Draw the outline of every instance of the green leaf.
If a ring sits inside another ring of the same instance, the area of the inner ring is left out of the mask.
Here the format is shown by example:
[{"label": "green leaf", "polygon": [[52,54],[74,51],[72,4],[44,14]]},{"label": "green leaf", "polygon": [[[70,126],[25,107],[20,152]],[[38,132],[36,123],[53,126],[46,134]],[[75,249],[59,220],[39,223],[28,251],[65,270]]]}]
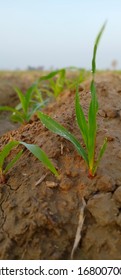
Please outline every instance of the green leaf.
[{"label": "green leaf", "polygon": [[[51,92],[49,89],[44,89],[44,93],[45,91],[49,96],[52,95],[54,95],[55,98],[59,95],[63,88],[65,80],[65,73],[66,73],[65,69],[59,69],[61,70],[54,71],[50,73],[47,75],[40,77],[37,82],[39,83],[40,82],[46,80],[44,81],[49,80],[50,80],[49,83],[51,90],[52,88],[53,94]],[[58,75],[58,76],[56,80],[56,81],[51,78],[54,78],[56,75]]]},{"label": "green leaf", "polygon": [[36,88],[37,86],[37,85],[35,82],[27,91],[25,95],[26,105],[26,113],[28,111],[29,105],[31,100],[32,94]]},{"label": "green leaf", "polygon": [[98,164],[101,159],[104,153],[107,146],[107,138],[105,138],[104,142],[100,150],[97,162]]},{"label": "green leaf", "polygon": [[75,104],[76,116],[77,122],[81,132],[84,142],[88,150],[88,124],[87,124],[85,116],[79,101],[79,97],[78,90],[77,88],[76,95],[76,100]]},{"label": "green leaf", "polygon": [[60,70],[59,74],[59,78],[58,76],[56,83],[55,81],[55,90],[54,94],[55,98],[57,98],[59,94],[60,94],[63,89],[65,81],[65,73],[66,73],[65,69],[61,69],[63,70]]},{"label": "green leaf", "polygon": [[38,89],[37,85],[34,90],[34,95],[35,99],[39,101],[40,103],[44,102],[41,90],[39,89]]},{"label": "green leaf", "polygon": [[14,167],[13,166],[21,156],[23,152],[23,150],[22,150],[11,160],[10,164],[9,162],[8,164],[5,169],[4,168],[3,174],[6,174],[10,169],[10,168]]},{"label": "green leaf", "polygon": [[98,101],[96,93],[96,88],[94,80],[91,81],[91,86],[90,86],[92,101],[94,105],[95,111],[96,114],[98,111],[98,106],[99,108],[98,103]]},{"label": "green leaf", "polygon": [[44,80],[48,80],[52,78],[58,74],[62,69],[61,70],[53,71],[47,75],[43,76],[38,79],[38,82],[40,82]]},{"label": "green leaf", "polygon": [[92,169],[94,165],[94,159],[96,139],[96,131],[97,129],[96,116],[98,108],[98,104],[97,100],[96,91],[94,80],[92,80],[91,85],[91,100],[89,109],[88,120],[88,149],[88,153],[89,165],[90,169]]},{"label": "green leaf", "polygon": [[23,123],[24,121],[24,116],[21,112],[17,111],[19,110],[8,106],[0,106],[0,111],[9,111],[14,113],[11,115],[11,120],[17,122]]},{"label": "green leaf", "polygon": [[49,87],[51,91],[52,96],[54,92],[55,95],[56,89],[56,84],[54,80],[55,79],[50,79],[49,83]]},{"label": "green leaf", "polygon": [[36,112],[44,105],[44,101],[41,105],[41,103],[35,103],[32,108],[30,112],[28,113],[27,117],[27,121],[29,121],[35,112]]},{"label": "green leaf", "polygon": [[[36,89],[37,85],[35,82],[27,91],[25,95],[21,92],[21,90],[17,88],[15,89],[18,95],[21,102],[21,106],[19,103],[18,108],[18,110],[23,109],[24,114],[23,112],[23,114],[21,113],[23,119],[22,123],[24,121],[28,122],[30,119],[29,114],[30,116],[29,112],[28,112],[31,100],[31,97],[34,90]],[[16,121],[18,119],[19,122],[19,118],[17,118],[15,117],[17,116],[13,117],[14,121]]]},{"label": "green leaf", "polygon": [[0,106],[0,111],[8,111],[18,114],[20,116],[21,116],[20,111],[19,113],[17,109],[16,111],[16,109],[9,106]]},{"label": "green leaf", "polygon": [[95,74],[96,70],[96,58],[97,48],[101,37],[106,25],[106,22],[105,22],[102,27],[99,33],[98,34],[98,35],[95,42],[93,51],[92,66],[92,73]]},{"label": "green leaf", "polygon": [[88,160],[87,155],[85,151],[80,144],[76,138],[61,125],[55,121],[47,115],[43,114],[42,112],[38,112],[38,116],[42,122],[46,127],[47,128],[53,132],[63,137],[68,140],[72,143],[73,143],[73,144],[78,152],[85,161],[87,164],[88,166]]},{"label": "green leaf", "polygon": [[5,145],[2,150],[1,152],[0,150],[0,169],[2,169],[4,162],[5,158],[8,156],[12,149],[18,145],[20,143],[17,141],[11,141]]},{"label": "green leaf", "polygon": [[47,156],[41,148],[36,145],[32,144],[28,144],[24,142],[20,142],[22,141],[18,142],[23,145],[37,158],[55,175],[58,176],[58,172],[56,170],[54,166]]},{"label": "green leaf", "polygon": [[104,141],[104,142],[100,150],[97,161],[96,161],[93,172],[95,174],[96,171],[100,161],[106,149],[107,145],[107,137]]},{"label": "green leaf", "polygon": [[21,91],[20,89],[16,88],[15,89],[16,93],[17,93],[19,98],[22,105],[22,108],[25,114],[26,114],[27,110],[26,99],[24,95]]},{"label": "green leaf", "polygon": [[16,113],[13,113],[10,118],[13,122],[18,122],[22,124],[23,122],[24,124],[24,118]]}]

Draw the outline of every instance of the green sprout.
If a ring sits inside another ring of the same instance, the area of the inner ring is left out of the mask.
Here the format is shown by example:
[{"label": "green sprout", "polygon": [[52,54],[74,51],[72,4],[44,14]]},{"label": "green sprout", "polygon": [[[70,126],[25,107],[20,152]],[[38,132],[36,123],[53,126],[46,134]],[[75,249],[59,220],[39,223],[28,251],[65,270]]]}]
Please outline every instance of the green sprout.
[{"label": "green sprout", "polygon": [[38,91],[37,90],[37,83],[34,83],[31,87],[30,86],[24,95],[19,88],[15,88],[15,90],[19,98],[20,102],[15,108],[13,108],[9,106],[0,106],[0,111],[8,111],[12,112],[12,114],[11,118],[14,122],[27,123],[31,120],[31,118],[36,111],[40,108],[44,106],[45,102],[42,99],[42,97],[37,103],[37,101],[32,99],[32,96],[34,92],[38,92],[37,93],[40,98]]},{"label": "green sprout", "polygon": [[[25,94],[23,94],[21,90],[19,88],[15,88],[15,90],[17,94],[20,101],[20,102],[15,108],[8,106],[0,106],[0,111],[8,111],[12,112],[11,119],[12,121],[22,123],[29,123],[32,117],[38,110],[42,108],[48,103],[49,99],[45,98],[43,98],[43,93],[47,94],[45,95],[47,96],[56,98],[60,94],[64,87],[65,79],[65,73],[66,73],[65,69],[59,69],[61,70],[54,71],[48,74],[41,77],[33,84],[28,88]],[[39,83],[43,82],[44,81],[49,81],[49,84],[42,87],[40,91],[39,87]]]},{"label": "green sprout", "polygon": [[65,82],[65,76],[66,72],[65,69],[63,69],[58,72],[58,76],[56,80],[52,79],[50,79],[50,89],[51,89],[55,99],[56,98],[57,98],[62,91],[63,91]]},{"label": "green sprout", "polygon": [[42,91],[50,97],[54,97],[56,99],[63,90],[64,89],[65,81],[66,71],[65,69],[61,69],[59,70],[53,71],[50,73],[46,75],[39,78],[37,82],[39,83],[40,82],[45,81],[49,81],[49,83],[48,84],[44,84],[42,88]]},{"label": "green sprout", "polygon": [[97,99],[95,83],[94,78],[96,70],[96,55],[97,49],[100,39],[105,27],[106,23],[102,26],[102,27],[96,39],[94,46],[92,62],[92,81],[90,86],[91,94],[91,99],[89,107],[88,116],[88,120],[86,120],[82,107],[80,104],[79,99],[78,87],[77,85],[75,104],[76,117],[77,123],[80,129],[81,133],[85,145],[85,149],[82,146],[73,134],[72,134],[66,129],[64,127],[48,116],[41,112],[38,112],[38,116],[42,122],[48,129],[70,141],[75,147],[79,154],[84,160],[85,161],[87,166],[88,166],[89,174],[90,177],[94,177],[96,173],[99,163],[105,151],[107,143],[107,139],[105,139],[103,144],[101,148],[100,149],[99,154],[96,160],[95,159],[96,138],[97,130],[97,122],[96,118],[98,110],[98,99]]},{"label": "green sprout", "polygon": [[7,173],[13,166],[21,156],[23,152],[23,150],[20,150],[10,162],[5,166],[5,163],[6,159],[10,153],[12,149],[18,146],[18,145],[22,145],[26,148],[40,161],[56,176],[58,176],[58,172],[56,170],[54,166],[45,153],[40,147],[34,144],[28,144],[25,142],[12,140],[4,146],[2,150],[0,152],[0,183],[5,183],[6,181],[6,175]]},{"label": "green sprout", "polygon": [[11,141],[5,145],[2,150],[1,152],[0,150],[0,183],[4,183],[6,180],[5,176],[8,171],[10,170],[20,157],[22,154],[23,150],[22,150],[18,153],[16,155],[6,166],[7,167],[4,167],[5,163],[5,161],[8,155],[10,154],[11,150],[17,146],[18,146],[19,142],[18,144],[18,141]]}]

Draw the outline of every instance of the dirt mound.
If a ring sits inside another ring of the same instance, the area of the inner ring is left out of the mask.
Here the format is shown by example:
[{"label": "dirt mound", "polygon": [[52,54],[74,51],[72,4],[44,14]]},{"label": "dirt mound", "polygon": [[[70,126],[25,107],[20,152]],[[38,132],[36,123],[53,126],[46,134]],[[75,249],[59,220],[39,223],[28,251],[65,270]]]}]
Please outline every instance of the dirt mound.
[{"label": "dirt mound", "polygon": [[[18,140],[26,141],[28,143],[36,143],[45,151],[52,160],[60,174],[59,181],[36,159],[26,150],[19,161],[13,169],[9,172],[7,184],[1,185],[0,192],[0,224],[1,228],[0,233],[0,259],[69,259],[73,245],[78,225],[80,210],[82,203],[82,198],[85,198],[86,204],[85,219],[82,231],[82,239],[74,255],[74,259],[121,259],[121,173],[121,76],[110,74],[105,74],[96,76],[96,85],[100,108],[98,115],[98,122],[99,126],[97,140],[97,153],[106,135],[108,139],[107,148],[94,179],[88,178],[88,171],[84,162],[77,153],[72,144],[60,137],[50,132],[41,124],[39,120],[35,120],[30,124],[23,126],[17,131],[13,131],[3,136],[0,140],[0,146],[5,145],[11,136]],[[75,116],[74,101],[75,93],[69,91],[62,94],[56,103],[50,105],[45,111],[69,130],[82,142],[81,135],[76,123]],[[86,115],[90,99],[89,86],[89,82],[85,82],[80,90],[80,99]],[[13,151],[10,156],[14,153]]]}]

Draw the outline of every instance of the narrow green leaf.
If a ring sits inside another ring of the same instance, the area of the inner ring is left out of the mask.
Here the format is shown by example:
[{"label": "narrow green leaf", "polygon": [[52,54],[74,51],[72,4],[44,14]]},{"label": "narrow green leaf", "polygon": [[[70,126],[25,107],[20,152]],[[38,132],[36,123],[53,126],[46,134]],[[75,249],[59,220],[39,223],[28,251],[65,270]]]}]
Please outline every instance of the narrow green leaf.
[{"label": "narrow green leaf", "polygon": [[97,113],[99,105],[98,107],[98,101],[96,93],[96,88],[94,80],[93,81],[92,79],[90,88],[91,92],[91,95],[95,110],[95,113]]},{"label": "narrow green leaf", "polygon": [[27,91],[25,95],[26,105],[26,113],[28,110],[29,106],[33,92],[34,92],[37,86],[37,85],[35,82]]},{"label": "narrow green leaf", "polygon": [[43,99],[43,97],[42,93],[40,89],[38,89],[37,85],[34,90],[34,95],[35,99],[39,101],[41,104],[44,100]]},{"label": "narrow green leaf", "polygon": [[102,27],[100,31],[101,32],[99,32],[94,45],[93,55],[92,62],[92,73],[95,74],[96,70],[96,58],[97,48],[101,37],[106,25],[106,22],[105,22]]},{"label": "narrow green leaf", "polygon": [[98,164],[101,159],[104,153],[107,146],[107,137],[104,141],[104,142],[100,150],[100,151],[97,162]]},{"label": "narrow green leaf", "polygon": [[5,169],[4,168],[3,174],[6,174],[10,169],[10,168],[14,167],[13,166],[21,156],[23,152],[23,150],[22,150],[10,161],[12,162],[9,162]]},{"label": "narrow green leaf", "polygon": [[54,80],[55,79],[50,79],[49,83],[49,87],[51,91],[52,96],[54,93],[55,95],[56,89],[56,84]]},{"label": "narrow green leaf", "polygon": [[82,108],[80,104],[78,90],[77,88],[76,95],[76,100],[75,104],[76,116],[77,122],[81,132],[83,139],[87,149],[88,149],[88,124],[87,124],[85,116]]},{"label": "narrow green leaf", "polygon": [[96,138],[96,132],[97,128],[96,117],[98,106],[98,104],[96,94],[96,90],[95,85],[93,80],[92,79],[91,86],[91,100],[89,109],[88,118],[88,149],[88,153],[89,165],[92,170],[94,163],[95,146]]},{"label": "narrow green leaf", "polygon": [[44,92],[47,96],[51,98],[52,96],[53,98],[53,94],[51,90],[49,89],[47,89],[43,88],[42,91],[43,89],[43,94]]},{"label": "narrow green leaf", "polygon": [[21,116],[20,111],[19,113],[17,109],[16,111],[16,109],[9,106],[0,106],[0,111],[8,111],[18,114],[20,116]]},{"label": "narrow green leaf", "polygon": [[27,109],[26,99],[24,95],[21,91],[20,89],[16,88],[15,89],[16,93],[17,93],[19,98],[22,105],[23,110],[26,115]]},{"label": "narrow green leaf", "polygon": [[[50,100],[48,99],[50,98],[46,98],[46,99],[40,102],[41,101],[32,100],[31,102],[32,106],[32,110],[33,108],[37,107],[40,108],[38,107],[42,108],[46,106]],[[34,107],[33,106],[34,104]]]},{"label": "narrow green leaf", "polygon": [[31,109],[32,110],[28,113],[27,117],[27,121],[29,121],[33,115],[35,113],[44,105],[44,101],[41,105],[41,103],[35,103]]},{"label": "narrow green leaf", "polygon": [[18,142],[23,145],[37,158],[55,175],[58,176],[58,173],[54,166],[47,156],[41,148],[36,145],[32,144],[28,144],[24,142],[20,142],[22,141]]},{"label": "narrow green leaf", "polygon": [[58,74],[62,69],[55,71],[53,71],[47,75],[43,76],[38,79],[38,82],[40,82],[44,80],[48,80],[52,78]]},{"label": "narrow green leaf", "polygon": [[56,85],[55,98],[59,97],[58,96],[62,91],[64,87],[65,79],[65,75],[66,73],[65,69],[62,69],[59,74],[59,77],[57,78]]},{"label": "narrow green leaf", "polygon": [[[45,80],[46,82],[46,80],[50,80],[49,83],[51,84],[49,84],[53,92],[52,94],[51,91],[44,89],[43,88],[44,92],[46,92],[49,96],[52,95],[53,97],[53,94],[55,98],[59,95],[63,88],[65,79],[65,73],[66,73],[65,69],[59,69],[61,70],[54,71],[50,73],[47,75],[40,77],[37,82],[38,83]],[[58,76],[55,82],[52,78],[53,78],[57,75],[59,75],[59,78]]]},{"label": "narrow green leaf", "polygon": [[18,122],[22,124],[24,123],[24,118],[18,114],[17,113],[13,113],[10,118],[13,122]]},{"label": "narrow green leaf", "polygon": [[107,137],[104,141],[104,142],[100,150],[97,161],[96,161],[93,172],[95,174],[96,171],[100,161],[106,149],[107,145]]},{"label": "narrow green leaf", "polygon": [[72,143],[73,143],[73,144],[78,152],[85,161],[87,164],[88,166],[88,160],[87,155],[85,151],[76,138],[61,125],[55,121],[47,115],[43,114],[42,112],[38,112],[38,116],[42,122],[46,127],[47,128],[53,132],[63,137],[68,140]]},{"label": "narrow green leaf", "polygon": [[6,111],[15,112],[15,109],[11,107],[7,106],[0,106],[0,111]]},{"label": "narrow green leaf", "polygon": [[20,143],[17,141],[11,141],[5,145],[2,150],[1,152],[0,150],[0,168],[2,169],[4,162],[5,158],[9,155],[10,151]]}]

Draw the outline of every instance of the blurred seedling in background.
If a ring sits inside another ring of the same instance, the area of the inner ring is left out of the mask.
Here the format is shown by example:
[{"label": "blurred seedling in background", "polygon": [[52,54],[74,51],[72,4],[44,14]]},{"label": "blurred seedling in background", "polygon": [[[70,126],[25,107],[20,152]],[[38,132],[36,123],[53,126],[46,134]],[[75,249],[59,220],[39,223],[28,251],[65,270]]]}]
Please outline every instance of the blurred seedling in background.
[{"label": "blurred seedling in background", "polygon": [[[12,112],[11,119],[15,122],[23,123],[27,123],[31,120],[32,116],[36,113],[37,110],[44,106],[44,102],[42,98],[37,89],[37,82],[30,87],[28,89],[25,94],[22,93],[20,89],[16,88],[15,90],[19,98],[20,102],[15,108],[8,106],[0,106],[0,111],[8,111]],[[32,98],[33,92],[36,92],[37,95],[40,100],[35,100]]]},{"label": "blurred seedling in background", "polygon": [[[50,96],[50,100],[54,98],[55,99],[62,93],[65,88],[72,89],[74,89],[77,84],[81,84],[86,78],[88,75],[88,71],[87,71],[84,69],[80,69],[74,66],[63,69],[62,69],[55,71],[52,72],[47,75],[40,77],[40,79],[38,79],[38,83],[41,82],[40,85],[41,91],[47,95],[49,98]],[[46,83],[41,83],[44,81]],[[71,78],[69,77],[70,75],[71,77]]]},{"label": "blurred seedling in background", "polygon": [[82,106],[80,104],[78,89],[78,85],[77,84],[76,96],[75,105],[76,117],[77,123],[80,129],[81,133],[85,145],[85,149],[74,136],[74,135],[69,132],[64,127],[48,116],[42,113],[43,112],[38,112],[38,116],[42,122],[46,127],[47,128],[53,132],[63,137],[68,140],[73,144],[80,155],[84,160],[85,161],[87,166],[88,166],[89,174],[90,177],[94,177],[96,173],[99,163],[105,151],[107,143],[107,139],[105,139],[103,144],[101,148],[100,149],[99,154],[96,160],[95,159],[96,138],[97,130],[97,123],[96,118],[98,110],[98,102],[96,92],[95,81],[94,81],[96,70],[96,58],[97,48],[102,34],[105,28],[106,22],[102,27],[97,37],[94,45],[92,63],[92,79],[90,87],[91,95],[91,99],[88,112],[88,120],[86,120],[86,118],[84,114]]},{"label": "blurred seedling in background", "polygon": [[73,89],[77,83],[80,83],[85,79],[86,73],[84,69],[80,70],[79,69],[75,67],[71,67],[70,69],[72,68],[76,70],[76,79],[72,80],[66,77],[66,69],[61,69],[56,71],[52,71],[52,72],[46,75],[40,77],[32,86],[28,88],[26,92],[24,94],[19,88],[15,88],[15,92],[16,92],[20,101],[20,102],[15,108],[8,106],[0,106],[0,111],[8,111],[12,113],[11,116],[11,120],[18,123],[25,124],[30,122],[32,118],[33,115],[39,110],[40,110],[48,104],[52,100],[57,98],[60,94],[64,90],[65,86],[71,89]]},{"label": "blurred seedling in background", "polygon": [[[32,117],[36,112],[44,107],[49,102],[51,97],[57,98],[60,93],[62,92],[64,87],[66,70],[65,69],[61,69],[61,70],[54,71],[50,73],[39,78],[32,86],[28,88],[25,94],[19,89],[15,87],[15,90],[17,94],[20,101],[20,102],[15,108],[8,106],[0,106],[0,111],[8,111],[12,112],[11,119],[12,121],[17,122],[24,124],[29,123]],[[43,85],[42,81],[49,81],[49,85],[47,83]],[[39,88],[39,84],[41,85],[41,89]],[[44,99],[43,97],[44,94]]]},{"label": "blurred seedling in background", "polygon": [[[61,70],[53,71],[50,73],[44,76],[43,76],[38,79],[38,83],[41,83],[40,86],[41,89],[43,93],[44,93],[51,98],[52,98],[56,99],[64,89],[66,76],[66,70],[64,69],[59,69]],[[44,82],[46,83],[43,83]]]},{"label": "blurred seedling in background", "polygon": [[67,68],[67,77],[65,81],[65,84],[68,89],[76,89],[74,88],[78,85],[76,84],[80,85],[82,85],[80,84],[86,80],[86,79],[90,74],[90,72],[85,70],[86,69],[80,69],[76,67],[72,66],[72,67]]},{"label": "blurred seedling in background", "polygon": [[6,181],[6,175],[8,172],[19,159],[21,156],[23,152],[23,150],[20,150],[8,164],[6,166],[6,159],[12,150],[19,145],[23,145],[26,148],[38,159],[43,163],[45,167],[46,167],[56,176],[58,176],[58,172],[56,170],[54,166],[45,153],[40,147],[34,144],[28,144],[25,142],[12,140],[4,146],[2,150],[0,152],[0,183],[5,183]]}]

